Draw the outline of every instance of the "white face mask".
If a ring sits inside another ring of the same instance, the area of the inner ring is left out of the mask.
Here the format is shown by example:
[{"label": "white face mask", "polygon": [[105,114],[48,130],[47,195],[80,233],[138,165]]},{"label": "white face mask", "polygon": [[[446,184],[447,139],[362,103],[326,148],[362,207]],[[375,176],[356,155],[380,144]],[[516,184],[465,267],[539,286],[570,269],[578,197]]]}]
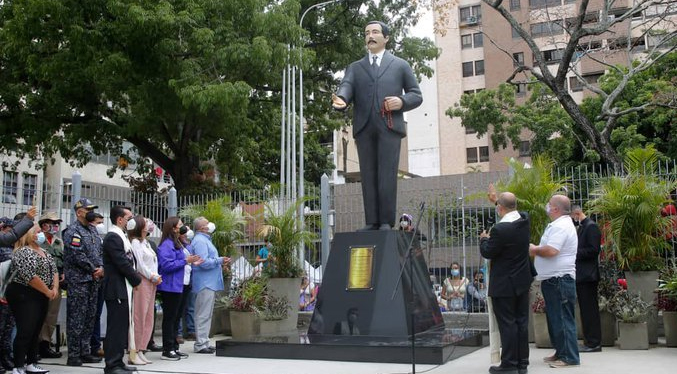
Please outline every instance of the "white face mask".
[{"label": "white face mask", "polygon": [[548,214],[549,215],[551,211],[551,208],[549,203],[547,203],[545,207],[546,214]]},{"label": "white face mask", "polygon": [[97,231],[100,235],[105,235],[106,233],[106,228],[104,223],[101,223],[95,226]]},{"label": "white face mask", "polygon": [[127,220],[126,229],[129,231],[131,231],[135,229],[136,227],[136,222],[134,218],[133,218],[128,221]]},{"label": "white face mask", "polygon": [[207,226],[208,232],[209,234],[210,232],[210,234],[214,232],[216,228],[215,224],[213,222],[209,222]]},{"label": "white face mask", "polygon": [[409,225],[408,221],[402,221],[401,220],[400,225],[403,229],[406,229]]},{"label": "white face mask", "polygon": [[187,233],[186,232],[186,237],[189,241],[193,241],[191,240],[193,239],[195,234],[193,230],[189,229]]}]

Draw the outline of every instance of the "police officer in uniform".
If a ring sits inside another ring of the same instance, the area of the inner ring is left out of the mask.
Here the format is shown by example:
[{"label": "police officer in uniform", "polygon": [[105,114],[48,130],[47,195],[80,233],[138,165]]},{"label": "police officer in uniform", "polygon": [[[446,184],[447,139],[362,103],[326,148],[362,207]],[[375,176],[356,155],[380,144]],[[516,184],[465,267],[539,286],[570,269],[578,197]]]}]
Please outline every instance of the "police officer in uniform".
[{"label": "police officer in uniform", "polygon": [[[44,250],[51,255],[55,262],[59,275],[59,286],[63,288],[64,277],[63,268],[63,251],[64,247],[62,239],[57,236],[59,232],[59,226],[62,221],[55,212],[46,212],[39,218],[38,223],[42,231],[46,235],[46,240],[39,246]],[[49,301],[47,313],[39,337],[39,353],[42,358],[60,358],[63,354],[51,348],[51,338],[55,329],[58,317],[61,301],[61,290],[59,290],[55,299]]]},{"label": "police officer in uniform", "polygon": [[74,209],[76,213],[76,220],[63,232],[64,250],[64,261],[65,279],[68,285],[67,308],[67,320],[68,366],[80,366],[84,363],[97,363],[103,360],[90,354],[90,339],[94,327],[99,287],[104,274],[103,267],[101,241],[96,229],[87,222],[86,217],[87,213],[99,208],[89,200],[84,198],[76,202]]}]

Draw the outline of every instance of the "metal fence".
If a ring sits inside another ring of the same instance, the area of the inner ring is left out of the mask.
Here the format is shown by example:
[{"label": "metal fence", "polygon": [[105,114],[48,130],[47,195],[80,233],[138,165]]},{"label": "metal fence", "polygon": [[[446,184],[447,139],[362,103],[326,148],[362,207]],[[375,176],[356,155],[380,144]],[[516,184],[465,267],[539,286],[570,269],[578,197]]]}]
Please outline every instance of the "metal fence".
[{"label": "metal fence", "polygon": [[[439,284],[448,276],[450,264],[455,261],[460,264],[464,275],[471,280],[475,272],[484,269],[485,264],[479,253],[479,233],[496,222],[495,207],[486,200],[487,185],[509,178],[510,171],[406,179],[398,182],[398,213],[412,214],[415,222],[420,218],[418,229],[424,237],[422,245],[431,273]],[[252,267],[257,252],[263,245],[263,240],[258,234],[262,221],[253,217],[259,217],[267,204],[275,209],[292,205],[292,201],[282,198],[277,191],[268,190],[238,191],[228,194],[175,197],[175,190],[162,194],[143,194],[135,192],[129,188],[81,183],[76,176],[59,186],[44,186],[29,193],[33,193],[41,212],[57,211],[66,225],[74,219],[72,207],[78,197],[87,197],[99,206],[98,212],[104,215],[106,225],[111,225],[108,216],[111,207],[117,205],[130,206],[134,212],[152,219],[160,229],[166,218],[188,205],[204,204],[208,201],[227,196],[230,206],[248,217],[244,238],[237,243],[237,255],[233,270],[237,276],[246,276],[257,270]],[[322,279],[322,265],[328,256],[330,243],[335,232],[351,232],[364,225],[364,216],[360,183],[329,186],[325,177],[322,188],[307,188],[303,211],[308,228],[318,236],[315,242],[299,253],[311,281]],[[620,172],[606,167],[555,169],[552,176],[566,180],[566,192],[575,204],[583,205],[589,198],[597,182],[602,178]],[[27,210],[29,206],[11,202],[3,202],[0,206],[0,216],[12,217],[16,214]],[[671,161],[660,164],[657,175],[662,178],[676,178],[677,162]],[[156,230],[151,237],[158,241],[162,230]]]}]

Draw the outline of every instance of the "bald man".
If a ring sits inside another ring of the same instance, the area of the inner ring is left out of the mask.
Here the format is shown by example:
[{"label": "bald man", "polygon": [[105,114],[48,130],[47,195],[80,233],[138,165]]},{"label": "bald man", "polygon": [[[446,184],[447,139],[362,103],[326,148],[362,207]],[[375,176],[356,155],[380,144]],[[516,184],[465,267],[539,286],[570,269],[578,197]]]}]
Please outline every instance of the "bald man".
[{"label": "bald man", "polygon": [[576,261],[578,245],[578,238],[576,229],[570,217],[571,211],[571,203],[567,196],[561,195],[553,195],[546,206],[546,211],[551,221],[541,238],[539,245],[530,244],[530,254],[535,257],[534,263],[537,273],[537,279],[541,281],[541,289],[546,305],[546,313],[550,339],[555,351],[553,355],[543,358],[552,368],[575,366],[580,365],[575,316],[574,312],[576,303]]},{"label": "bald man", "polygon": [[533,278],[529,256],[530,223],[526,213],[521,213],[516,210],[516,196],[509,192],[504,192],[494,201],[490,198],[496,205],[496,212],[500,220],[489,232],[483,231],[480,235],[480,251],[483,257],[491,260],[489,289],[488,294],[491,298],[493,310],[499,328],[502,348],[500,365],[490,367],[489,373],[507,373],[522,374],[527,373],[529,361],[528,326],[529,291]]}]

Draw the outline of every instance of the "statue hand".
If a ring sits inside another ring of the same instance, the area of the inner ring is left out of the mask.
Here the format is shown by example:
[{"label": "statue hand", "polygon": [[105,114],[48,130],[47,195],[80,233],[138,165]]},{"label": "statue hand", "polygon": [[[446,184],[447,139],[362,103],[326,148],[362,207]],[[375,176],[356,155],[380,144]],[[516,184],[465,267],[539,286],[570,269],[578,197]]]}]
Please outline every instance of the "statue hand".
[{"label": "statue hand", "polygon": [[346,104],[345,101],[335,94],[332,94],[332,105],[334,109],[341,110],[346,108]]}]

